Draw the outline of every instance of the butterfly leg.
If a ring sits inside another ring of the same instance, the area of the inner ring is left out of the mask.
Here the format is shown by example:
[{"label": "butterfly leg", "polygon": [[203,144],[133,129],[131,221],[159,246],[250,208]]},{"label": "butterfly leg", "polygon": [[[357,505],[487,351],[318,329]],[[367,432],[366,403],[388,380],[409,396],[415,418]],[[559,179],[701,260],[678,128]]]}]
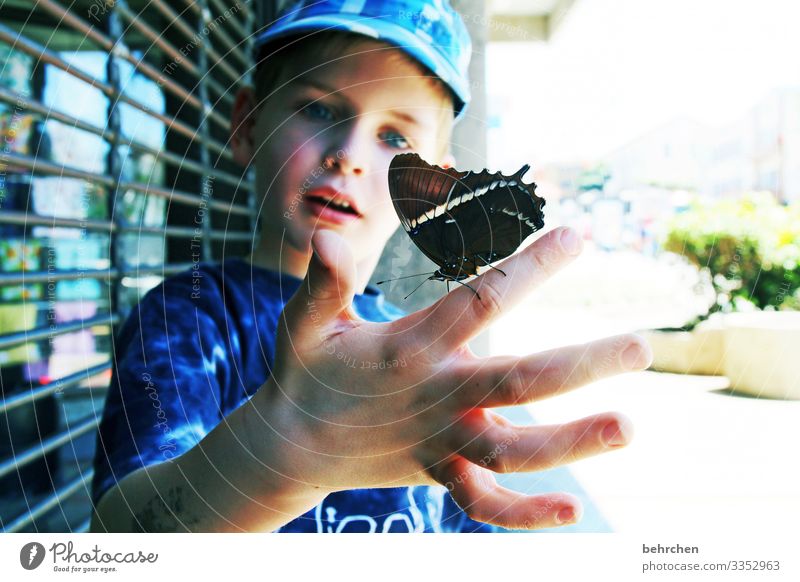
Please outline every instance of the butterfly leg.
[{"label": "butterfly leg", "polygon": [[478,292],[470,285],[466,283],[462,283],[462,282],[456,279],[448,279],[448,282],[452,280],[453,281],[466,287],[467,287],[474,292],[479,301],[480,300],[480,296]]},{"label": "butterfly leg", "polygon": [[484,262],[484,264],[500,272],[505,276],[507,276],[505,272],[495,267],[488,262],[484,258],[479,255],[476,255],[473,257],[479,259]]}]

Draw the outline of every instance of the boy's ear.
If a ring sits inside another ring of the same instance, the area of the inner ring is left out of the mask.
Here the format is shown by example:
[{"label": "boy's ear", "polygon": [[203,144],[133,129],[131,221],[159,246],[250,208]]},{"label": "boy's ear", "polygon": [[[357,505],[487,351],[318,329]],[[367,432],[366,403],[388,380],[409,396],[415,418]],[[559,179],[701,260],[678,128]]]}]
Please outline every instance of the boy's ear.
[{"label": "boy's ear", "polygon": [[256,110],[255,95],[252,87],[243,87],[237,93],[232,111],[230,128],[231,136],[231,147],[234,159],[238,164],[245,168],[251,164],[255,148],[253,137],[256,120]]},{"label": "boy's ear", "polygon": [[455,158],[451,152],[447,152],[441,160],[440,166],[444,169],[452,168],[455,164]]}]

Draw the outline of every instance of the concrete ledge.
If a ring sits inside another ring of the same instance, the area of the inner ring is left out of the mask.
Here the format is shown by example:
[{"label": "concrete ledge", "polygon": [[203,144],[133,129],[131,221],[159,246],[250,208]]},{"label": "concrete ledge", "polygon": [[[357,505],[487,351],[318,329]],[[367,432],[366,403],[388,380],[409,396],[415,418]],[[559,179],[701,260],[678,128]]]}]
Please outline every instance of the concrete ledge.
[{"label": "concrete ledge", "polygon": [[784,399],[800,400],[800,312],[757,312],[753,313],[729,314],[725,319],[725,344],[724,373],[730,380],[733,389],[757,396]]},{"label": "concrete ledge", "polygon": [[728,377],[733,390],[760,397],[800,400],[800,312],[754,312],[729,314],[704,323],[691,332],[650,330],[642,332],[654,350],[652,369],[665,372],[700,375],[724,375]]},{"label": "concrete ledge", "polygon": [[650,344],[654,354],[654,360],[651,368],[658,371],[674,373],[698,375],[719,375],[723,373],[724,342],[724,331],[719,323],[715,322],[706,322],[691,332],[681,331],[667,331],[649,330],[642,333]]}]

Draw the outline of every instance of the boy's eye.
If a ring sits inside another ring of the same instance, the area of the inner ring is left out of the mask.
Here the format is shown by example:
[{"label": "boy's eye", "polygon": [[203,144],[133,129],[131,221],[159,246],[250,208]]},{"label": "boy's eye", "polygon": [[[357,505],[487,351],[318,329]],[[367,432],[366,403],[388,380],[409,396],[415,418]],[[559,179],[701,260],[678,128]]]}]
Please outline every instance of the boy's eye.
[{"label": "boy's eye", "polygon": [[394,131],[388,131],[380,134],[380,140],[390,146],[395,148],[402,149],[407,149],[411,147],[408,141],[405,137],[398,133]]},{"label": "boy's eye", "polygon": [[334,112],[328,107],[318,102],[310,102],[302,107],[302,112],[307,116],[313,119],[324,121],[333,121],[335,118]]}]

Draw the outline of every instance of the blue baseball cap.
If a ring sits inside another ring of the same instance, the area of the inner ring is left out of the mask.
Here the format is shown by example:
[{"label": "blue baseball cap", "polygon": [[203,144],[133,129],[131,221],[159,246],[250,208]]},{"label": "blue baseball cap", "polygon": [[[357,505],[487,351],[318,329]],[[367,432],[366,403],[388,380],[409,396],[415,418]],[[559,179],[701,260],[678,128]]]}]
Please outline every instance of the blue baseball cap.
[{"label": "blue baseball cap", "polygon": [[255,51],[274,40],[306,32],[326,30],[340,30],[367,36],[398,47],[430,70],[450,88],[456,98],[454,109],[456,121],[462,118],[470,99],[468,69],[472,47],[468,31],[459,14],[452,8],[447,0],[303,0],[289,5],[268,28],[255,37]]}]

